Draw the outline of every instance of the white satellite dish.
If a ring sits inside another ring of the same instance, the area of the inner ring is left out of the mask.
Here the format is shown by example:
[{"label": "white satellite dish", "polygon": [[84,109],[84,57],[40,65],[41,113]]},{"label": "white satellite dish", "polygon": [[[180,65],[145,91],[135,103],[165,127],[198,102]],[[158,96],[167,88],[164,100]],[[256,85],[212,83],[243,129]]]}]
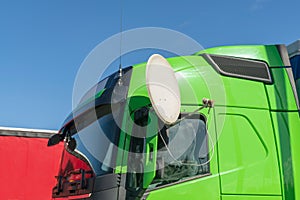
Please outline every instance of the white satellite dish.
[{"label": "white satellite dish", "polygon": [[167,60],[162,56],[158,54],[153,54],[148,60],[146,67],[146,81],[147,89],[149,94],[150,100],[155,111],[159,118],[165,123],[169,125],[173,123],[177,120],[180,113],[180,108],[181,104],[180,97],[180,93],[178,83],[173,70]]}]

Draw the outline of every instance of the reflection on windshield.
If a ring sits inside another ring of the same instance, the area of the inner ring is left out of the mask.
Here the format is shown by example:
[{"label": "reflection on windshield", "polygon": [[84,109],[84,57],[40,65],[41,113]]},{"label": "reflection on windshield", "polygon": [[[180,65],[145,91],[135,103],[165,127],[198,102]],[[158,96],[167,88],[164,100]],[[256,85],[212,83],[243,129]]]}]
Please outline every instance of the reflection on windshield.
[{"label": "reflection on windshield", "polygon": [[100,118],[83,129],[73,136],[76,140],[77,144],[75,151],[88,159],[96,175],[100,175],[113,172],[112,171],[115,167],[116,154],[117,150],[117,139],[119,138],[119,134],[120,130],[115,122],[112,113],[105,115]]},{"label": "reflection on windshield", "polygon": [[91,88],[83,97],[80,101],[80,104],[84,102],[90,98],[94,96],[96,95],[94,94],[97,94],[102,90],[104,89],[106,85],[109,78],[108,76],[107,78],[106,78],[98,83],[98,84]]},{"label": "reflection on windshield", "polygon": [[[115,86],[119,79],[119,72],[116,72],[105,78],[99,82],[85,93],[85,94],[80,101],[79,105],[80,104],[93,97],[101,91],[106,88],[112,88]],[[124,84],[128,86],[128,83],[125,82],[128,82],[130,80],[131,74],[131,67],[127,67],[122,69],[123,75],[123,79],[129,79],[127,80],[122,80],[127,84]]]}]

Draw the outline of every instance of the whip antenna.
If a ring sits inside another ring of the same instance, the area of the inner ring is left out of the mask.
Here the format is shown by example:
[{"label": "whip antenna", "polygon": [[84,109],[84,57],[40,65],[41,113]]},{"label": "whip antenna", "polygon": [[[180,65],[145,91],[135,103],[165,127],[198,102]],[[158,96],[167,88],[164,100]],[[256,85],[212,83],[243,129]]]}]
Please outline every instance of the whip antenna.
[{"label": "whip antenna", "polygon": [[119,60],[119,82],[118,80],[119,85],[122,85],[122,78],[123,74],[122,69],[122,40],[123,24],[123,2],[124,1],[120,0],[120,44],[119,55],[120,53]]}]

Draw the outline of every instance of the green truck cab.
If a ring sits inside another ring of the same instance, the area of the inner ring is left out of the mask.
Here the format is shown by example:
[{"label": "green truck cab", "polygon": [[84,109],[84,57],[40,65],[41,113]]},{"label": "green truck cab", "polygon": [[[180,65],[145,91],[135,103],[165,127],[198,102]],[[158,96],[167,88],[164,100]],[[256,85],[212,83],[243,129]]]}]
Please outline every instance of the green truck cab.
[{"label": "green truck cab", "polygon": [[[293,69],[285,45],[249,45],[245,46],[228,46],[206,49],[189,56],[174,57],[166,59],[174,71],[180,92],[180,111],[178,122],[170,125],[163,122],[153,108],[146,84],[146,62],[123,69],[121,75],[117,72],[99,82],[82,100],[80,106],[66,119],[58,135],[53,136],[49,141],[50,146],[64,140],[65,148],[61,159],[60,170],[57,177],[57,184],[53,189],[53,198],[92,199],[107,199],[111,200],[132,199],[175,199],[234,200],[238,199],[249,200],[257,199],[266,200],[300,199],[300,132],[300,119],[299,98],[297,94],[299,90],[299,68],[292,59]],[[214,100],[214,105],[208,106],[204,99]]]}]

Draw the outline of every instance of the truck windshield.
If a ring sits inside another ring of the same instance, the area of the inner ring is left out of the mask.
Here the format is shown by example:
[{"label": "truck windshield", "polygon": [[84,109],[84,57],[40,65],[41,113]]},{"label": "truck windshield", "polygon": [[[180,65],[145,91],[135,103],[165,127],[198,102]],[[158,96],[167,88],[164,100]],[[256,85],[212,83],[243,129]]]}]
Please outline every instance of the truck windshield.
[{"label": "truck windshield", "polygon": [[[76,141],[76,148],[73,153],[83,157],[88,161],[96,175],[104,175],[102,174],[112,173],[115,166],[117,148],[120,130],[118,126],[110,109],[111,105],[99,106],[95,111],[90,113],[86,113],[82,118],[78,118],[74,124],[66,131],[69,132]],[[97,117],[96,116],[91,113],[96,113]]]},{"label": "truck windshield", "polygon": [[[61,131],[64,136],[70,136],[76,140],[76,147],[74,151],[67,149],[66,150],[81,160],[88,162],[96,176],[103,175],[103,174],[112,173],[116,166],[117,148],[119,139],[120,131],[119,125],[123,117],[124,103],[126,99],[131,76],[131,67],[123,68],[123,75],[121,79],[117,72],[108,77],[99,83],[85,95],[81,101],[88,101],[87,103],[83,103],[68,116],[63,125]],[[68,159],[66,156],[61,159],[65,165],[68,165]],[[67,173],[68,167],[61,166],[61,170]],[[99,97],[94,93],[103,90],[103,91]],[[120,82],[123,84],[116,84]],[[91,101],[87,100],[91,98]]]}]

